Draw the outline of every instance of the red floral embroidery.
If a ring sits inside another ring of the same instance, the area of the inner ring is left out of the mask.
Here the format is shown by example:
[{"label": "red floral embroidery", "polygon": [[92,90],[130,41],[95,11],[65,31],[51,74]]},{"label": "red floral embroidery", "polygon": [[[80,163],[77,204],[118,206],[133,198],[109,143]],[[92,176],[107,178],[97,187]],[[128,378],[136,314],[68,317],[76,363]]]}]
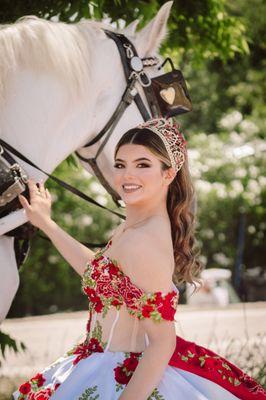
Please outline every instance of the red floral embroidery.
[{"label": "red floral embroidery", "polygon": [[72,352],[72,354],[77,354],[77,357],[74,359],[73,364],[76,365],[79,361],[88,357],[94,352],[102,352],[104,351],[101,345],[98,340],[99,339],[93,338],[91,338],[87,344],[86,340],[85,342],[78,345]]},{"label": "red floral embroidery", "polygon": [[85,286],[84,291],[87,295],[91,302],[94,303],[94,307],[96,312],[101,312],[104,305],[103,304],[100,297],[97,295],[95,290]]},{"label": "red floral embroidery", "polygon": [[252,377],[245,373],[244,373],[239,377],[239,381],[244,384],[247,388],[252,394],[262,394],[265,396],[266,396],[266,392],[261,385],[256,382]]},{"label": "red floral embroidery", "polygon": [[43,385],[45,381],[45,379],[42,374],[39,373],[32,378],[29,380],[32,382],[36,381],[38,387],[43,386]]},{"label": "red floral embroidery", "polygon": [[55,388],[48,387],[50,388],[46,388],[43,386],[46,380],[42,374],[38,373],[28,381],[23,384],[19,387],[19,390],[20,394],[18,398],[20,400],[48,400],[59,386],[60,386],[60,383],[56,383],[54,387]]},{"label": "red floral embroidery", "polygon": [[147,318],[151,318],[156,321],[160,321],[163,319],[173,321],[175,314],[178,302],[178,294],[174,290],[164,295],[162,292],[144,293],[141,297],[139,304],[139,309],[138,307],[137,313],[131,312],[132,315],[136,314],[139,319]]},{"label": "red floral embroidery", "polygon": [[28,394],[31,390],[31,386],[29,382],[27,382],[23,384],[19,387],[19,392],[23,394]]},{"label": "red floral embroidery", "polygon": [[132,376],[139,362],[139,358],[142,354],[142,352],[138,352],[138,353],[131,352],[128,357],[124,360],[123,364],[119,363],[118,362],[118,367],[114,368],[115,375],[115,379],[118,383],[123,385],[128,383]]},{"label": "red floral embroidery", "polygon": [[120,278],[119,287],[119,291],[121,294],[127,306],[133,309],[137,309],[136,300],[140,298],[144,292],[141,290],[132,283],[129,277],[125,276],[124,276]]},{"label": "red floral embroidery", "polygon": [[35,396],[31,398],[34,400],[47,400],[51,397],[52,393],[51,389],[49,388],[45,389],[43,389],[35,393],[33,393],[33,396]]},{"label": "red floral embroidery", "polygon": [[[164,295],[162,292],[146,293],[142,290],[132,283],[131,279],[123,273],[117,265],[107,256],[103,255],[99,255],[93,259],[89,265],[92,267],[88,272],[88,277],[86,282],[86,273],[84,274],[83,289],[88,298],[94,303],[94,307],[97,312],[101,312],[106,299],[111,298],[111,305],[116,306],[121,306],[124,302],[130,311],[130,314],[135,315],[140,319],[149,318],[159,321],[163,319],[173,321],[178,302],[178,294],[174,290]],[[111,244],[111,240],[106,247],[107,248]]]}]

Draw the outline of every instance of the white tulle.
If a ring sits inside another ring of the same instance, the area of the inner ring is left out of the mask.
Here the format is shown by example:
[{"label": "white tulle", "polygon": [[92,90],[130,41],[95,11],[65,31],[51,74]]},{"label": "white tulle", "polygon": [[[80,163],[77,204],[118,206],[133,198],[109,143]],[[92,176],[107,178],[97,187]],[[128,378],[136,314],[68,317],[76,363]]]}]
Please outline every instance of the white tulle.
[{"label": "white tulle", "polygon": [[[114,368],[122,364],[126,357],[125,352],[116,352],[106,351],[102,353],[93,353],[88,358],[81,360],[78,364],[73,365],[74,356],[61,357],[54,363],[45,369],[42,373],[46,380],[45,387],[53,387],[57,383],[61,383],[56,392],[51,396],[51,400],[67,400],[92,399],[97,398],[97,400],[118,400],[126,385],[121,385],[117,391],[117,383],[115,376]],[[160,399],[167,400],[233,400],[238,398],[214,382],[178,368],[167,366],[160,382],[157,388]],[[18,399],[19,393],[18,391],[13,394],[13,399]],[[93,391],[92,395],[85,394],[88,389]],[[136,388],[136,400],[138,399],[138,388]],[[150,397],[155,400],[157,397]]]}]

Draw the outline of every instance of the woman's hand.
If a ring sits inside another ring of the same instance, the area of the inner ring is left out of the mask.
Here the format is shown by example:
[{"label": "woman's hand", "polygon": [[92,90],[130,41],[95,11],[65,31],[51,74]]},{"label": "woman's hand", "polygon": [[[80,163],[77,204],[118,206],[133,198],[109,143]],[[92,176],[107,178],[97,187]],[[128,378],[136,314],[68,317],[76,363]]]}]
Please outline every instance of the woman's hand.
[{"label": "woman's hand", "polygon": [[39,183],[39,188],[33,179],[29,179],[28,184],[30,196],[30,204],[28,201],[23,195],[19,195],[18,197],[21,204],[25,210],[28,218],[31,224],[43,230],[43,229],[51,220],[51,209],[52,201],[51,196],[47,188],[45,188],[43,182]]}]

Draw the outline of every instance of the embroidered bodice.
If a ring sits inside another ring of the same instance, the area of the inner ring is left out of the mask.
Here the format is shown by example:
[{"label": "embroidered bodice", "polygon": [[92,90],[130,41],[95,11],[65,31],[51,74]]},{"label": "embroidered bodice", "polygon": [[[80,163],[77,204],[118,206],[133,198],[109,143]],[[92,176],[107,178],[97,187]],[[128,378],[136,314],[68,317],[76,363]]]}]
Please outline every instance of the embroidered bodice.
[{"label": "embroidered bodice", "polygon": [[166,293],[160,291],[156,292],[145,292],[134,284],[130,278],[119,267],[117,261],[104,254],[104,251],[108,249],[112,244],[112,240],[109,241],[103,250],[98,250],[93,259],[86,264],[86,268],[82,278],[82,288],[89,301],[89,318],[87,324],[86,340],[76,348],[75,353],[81,358],[90,351],[119,351],[142,352],[149,343],[148,337],[141,327],[140,320],[148,317],[157,323],[163,320],[173,321],[177,307],[179,295],[178,289],[172,282],[173,290]]}]

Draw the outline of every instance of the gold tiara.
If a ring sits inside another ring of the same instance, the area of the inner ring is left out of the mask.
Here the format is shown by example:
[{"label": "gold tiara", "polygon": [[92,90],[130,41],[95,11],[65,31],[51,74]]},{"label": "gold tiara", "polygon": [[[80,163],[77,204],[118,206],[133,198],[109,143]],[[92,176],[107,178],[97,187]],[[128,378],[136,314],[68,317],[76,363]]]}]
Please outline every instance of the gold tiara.
[{"label": "gold tiara", "polygon": [[187,155],[187,151],[186,146],[187,142],[184,137],[180,130],[179,131],[180,126],[170,118],[155,118],[142,123],[136,127],[141,129],[145,128],[150,130],[159,136],[162,140],[164,144],[169,155],[172,167],[173,167],[177,173],[181,168],[184,162]]}]

